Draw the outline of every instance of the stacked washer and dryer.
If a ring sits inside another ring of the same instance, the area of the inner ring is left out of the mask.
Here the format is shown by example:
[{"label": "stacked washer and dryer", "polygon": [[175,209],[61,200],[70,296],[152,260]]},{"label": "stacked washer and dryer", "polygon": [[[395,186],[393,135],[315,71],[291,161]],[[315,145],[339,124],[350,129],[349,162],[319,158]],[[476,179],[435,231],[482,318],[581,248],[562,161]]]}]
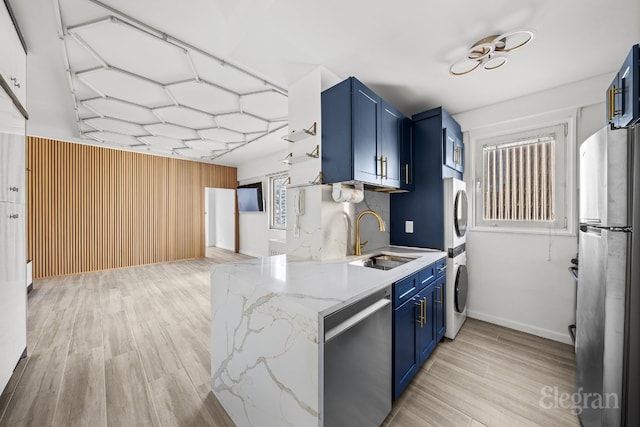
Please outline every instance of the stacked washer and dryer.
[{"label": "stacked washer and dryer", "polygon": [[446,326],[445,337],[454,339],[466,319],[466,305],[468,286],[468,278],[466,264],[466,234],[468,219],[468,209],[465,182],[454,178],[444,178],[444,249],[447,253],[446,294]]}]

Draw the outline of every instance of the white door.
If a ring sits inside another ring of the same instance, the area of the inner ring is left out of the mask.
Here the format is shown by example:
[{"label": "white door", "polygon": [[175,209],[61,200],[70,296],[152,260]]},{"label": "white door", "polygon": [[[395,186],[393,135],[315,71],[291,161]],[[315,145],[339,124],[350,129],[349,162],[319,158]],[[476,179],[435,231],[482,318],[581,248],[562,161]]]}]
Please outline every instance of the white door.
[{"label": "white door", "polygon": [[24,239],[24,205],[0,202],[0,392],[4,389],[21,355],[26,347],[26,298],[25,277],[26,271]]}]

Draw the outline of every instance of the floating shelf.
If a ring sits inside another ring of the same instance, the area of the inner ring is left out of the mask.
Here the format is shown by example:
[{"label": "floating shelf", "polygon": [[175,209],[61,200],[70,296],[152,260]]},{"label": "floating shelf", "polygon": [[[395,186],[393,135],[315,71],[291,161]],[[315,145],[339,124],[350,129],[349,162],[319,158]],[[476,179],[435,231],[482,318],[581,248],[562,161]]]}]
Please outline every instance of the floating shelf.
[{"label": "floating shelf", "polygon": [[297,142],[301,140],[305,139],[311,136],[315,136],[317,132],[317,122],[314,122],[308,129],[304,129],[300,131],[295,130],[281,138],[289,142]]},{"label": "floating shelf", "polygon": [[279,162],[290,165],[306,161],[312,158],[319,158],[319,145],[316,145],[316,147],[311,153],[307,153],[303,156],[294,156],[291,152],[283,159]]}]

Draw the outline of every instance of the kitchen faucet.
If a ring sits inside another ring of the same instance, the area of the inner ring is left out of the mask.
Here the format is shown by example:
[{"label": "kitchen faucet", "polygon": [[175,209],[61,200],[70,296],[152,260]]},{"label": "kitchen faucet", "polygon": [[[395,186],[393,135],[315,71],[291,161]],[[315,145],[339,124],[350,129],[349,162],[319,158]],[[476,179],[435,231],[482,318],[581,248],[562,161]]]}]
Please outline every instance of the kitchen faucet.
[{"label": "kitchen faucet", "polygon": [[369,241],[365,241],[364,243],[360,243],[361,239],[360,238],[360,221],[362,217],[368,214],[372,215],[378,220],[379,226],[379,230],[384,233],[385,227],[382,217],[373,210],[365,210],[358,215],[356,221],[356,233],[355,252],[354,254],[358,256],[362,254],[361,251],[362,247]]}]

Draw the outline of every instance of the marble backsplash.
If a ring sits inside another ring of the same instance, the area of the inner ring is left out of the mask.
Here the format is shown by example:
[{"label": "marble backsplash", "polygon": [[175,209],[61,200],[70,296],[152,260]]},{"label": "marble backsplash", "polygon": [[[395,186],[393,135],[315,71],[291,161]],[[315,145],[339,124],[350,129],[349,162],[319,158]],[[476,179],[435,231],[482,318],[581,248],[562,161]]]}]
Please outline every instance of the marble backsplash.
[{"label": "marble backsplash", "polygon": [[[369,241],[362,251],[389,246],[389,223],[390,219],[389,194],[371,191],[365,191],[364,201],[357,204],[342,202],[338,203],[333,201],[331,194],[332,189],[331,185],[304,185],[287,187],[287,254],[306,259],[321,260],[340,258],[354,253],[355,235],[355,221],[359,213],[365,210],[370,209],[380,214],[386,224],[386,231],[380,233],[377,220],[371,216],[366,216],[361,219],[361,241]],[[297,215],[300,210],[296,208],[299,203],[301,192],[304,192],[303,214]]]}]

